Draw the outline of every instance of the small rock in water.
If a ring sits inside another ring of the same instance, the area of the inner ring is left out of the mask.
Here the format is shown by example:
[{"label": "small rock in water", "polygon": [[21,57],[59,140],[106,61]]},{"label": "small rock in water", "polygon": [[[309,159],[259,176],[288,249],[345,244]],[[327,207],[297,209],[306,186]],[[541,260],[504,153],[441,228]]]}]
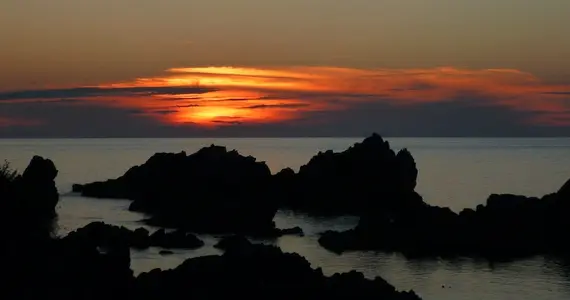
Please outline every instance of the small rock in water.
[{"label": "small rock in water", "polygon": [[158,253],[161,255],[170,255],[174,254],[172,251],[168,250],[162,250]]}]

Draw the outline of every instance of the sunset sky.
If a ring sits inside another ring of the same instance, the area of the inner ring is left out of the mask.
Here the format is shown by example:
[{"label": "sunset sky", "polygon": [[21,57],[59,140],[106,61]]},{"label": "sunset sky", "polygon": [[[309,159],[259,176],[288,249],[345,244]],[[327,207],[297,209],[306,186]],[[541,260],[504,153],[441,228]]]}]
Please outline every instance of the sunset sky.
[{"label": "sunset sky", "polygon": [[564,0],[294,0],[280,1],[258,0],[48,0],[2,0],[0,4],[0,137],[165,137],[220,136],[363,136],[375,131],[388,136],[570,136],[570,0]]}]

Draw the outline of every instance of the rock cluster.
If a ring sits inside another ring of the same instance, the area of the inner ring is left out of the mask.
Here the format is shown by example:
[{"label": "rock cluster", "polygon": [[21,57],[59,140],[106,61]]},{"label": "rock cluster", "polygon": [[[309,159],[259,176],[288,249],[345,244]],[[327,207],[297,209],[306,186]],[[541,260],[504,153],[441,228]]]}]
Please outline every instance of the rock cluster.
[{"label": "rock cluster", "polygon": [[540,198],[504,194],[500,195],[494,194],[487,199],[486,205],[480,205],[474,209],[464,209],[458,214],[447,208],[426,205],[419,207],[405,209],[399,214],[386,215],[380,212],[362,218],[356,228],[345,232],[326,232],[318,239],[321,245],[334,252],[341,252],[349,250],[376,250],[397,251],[413,257],[420,256],[460,256],[483,257],[493,259],[508,259],[543,254],[568,255],[570,248],[563,238],[570,226],[570,195],[570,179],[559,191]]},{"label": "rock cluster", "polygon": [[377,134],[374,134],[339,154],[329,151],[318,153],[296,173],[291,169],[285,169],[272,176],[265,162],[257,162],[255,158],[242,156],[236,151],[227,151],[225,147],[215,146],[206,147],[189,156],[184,153],[156,153],[143,165],[132,167],[120,178],[74,186],[74,191],[88,197],[111,198],[125,198],[133,201],[129,209],[149,213],[152,217],[146,221],[151,225],[179,228],[202,233],[232,233],[270,237],[286,233],[277,229],[272,221],[277,209],[291,209],[302,212],[321,215],[362,215],[370,211],[385,210],[389,211],[423,203],[421,197],[414,191],[418,173],[413,156],[405,149],[396,153],[391,149],[389,143]]},{"label": "rock cluster", "polygon": [[[254,227],[259,235],[278,235],[271,219],[277,209],[287,209],[319,215],[355,215],[361,218],[356,228],[343,232],[324,232],[319,240],[321,245],[335,253],[350,250],[374,250],[397,251],[410,256],[452,256],[463,255],[496,258],[567,252],[567,246],[559,237],[564,235],[570,223],[566,217],[570,211],[570,181],[557,192],[540,198],[511,195],[491,195],[486,204],[456,213],[447,208],[428,205],[415,190],[418,173],[414,158],[405,148],[396,153],[383,138],[373,134],[339,154],[332,151],[320,152],[296,172],[288,167],[272,176],[265,164],[255,162],[254,158],[241,156],[235,151],[227,152],[224,147],[211,146],[189,156],[182,154],[158,154],[143,165],[132,169],[119,179],[77,187],[85,196],[124,197],[135,199],[133,206],[153,215],[151,223],[158,225],[171,225],[179,228],[183,225],[172,220],[185,219],[190,228],[227,233],[248,234]],[[182,197],[167,197],[183,203],[193,203],[192,210],[184,209],[161,196],[163,190],[198,190],[201,201],[188,194]],[[217,200],[219,193],[214,193],[212,197],[204,197],[207,193],[203,192],[206,187],[223,191],[223,199],[232,198],[231,209],[227,209],[227,202]],[[183,178],[198,178],[202,173],[209,181],[188,181]],[[164,179],[170,184],[155,184]],[[154,185],[160,189],[148,189]],[[209,180],[219,177],[223,180]],[[256,182],[249,185],[243,182]]]},{"label": "rock cluster", "polygon": [[[273,299],[344,297],[355,299],[367,299],[371,298],[411,300],[420,299],[414,292],[400,292],[381,278],[369,280],[359,273],[353,272],[326,277],[321,271],[312,269],[307,261],[297,254],[284,253],[274,246],[255,245],[246,240],[238,238],[221,243],[219,247],[226,251],[223,255],[192,258],[173,270],[154,270],[135,277],[130,267],[130,247],[145,248],[152,245],[167,247],[193,247],[203,244],[196,237],[179,230],[171,233],[160,230],[152,234],[142,228],[132,231],[125,228],[94,222],[62,238],[31,234],[27,231],[42,232],[43,225],[31,219],[25,219],[30,225],[16,228],[4,240],[9,247],[0,247],[0,261],[6,278],[0,282],[0,297],[8,299],[42,299],[46,298],[95,300],[100,299],[179,299],[181,294],[185,297],[208,298],[246,297],[250,299]],[[22,176],[13,179],[0,181],[0,192],[2,209],[14,209],[3,212],[8,216],[46,218],[53,216],[58,197],[53,180],[57,172],[50,160],[34,158]]]},{"label": "rock cluster", "polygon": [[245,238],[232,238],[224,245],[225,253],[221,255],[200,257],[187,260],[175,269],[166,271],[156,270],[141,274],[135,281],[136,298],[143,299],[171,298],[182,294],[200,299],[206,298],[219,299],[229,297],[242,297],[246,294],[248,299],[292,299],[296,298],[309,299],[343,298],[354,299],[399,299],[404,300],[421,299],[413,292],[400,292],[380,277],[373,280],[366,279],[362,274],[354,271],[348,273],[336,274],[331,277],[325,277],[320,269],[312,269],[309,262],[298,254],[285,253],[276,247],[249,243]]}]

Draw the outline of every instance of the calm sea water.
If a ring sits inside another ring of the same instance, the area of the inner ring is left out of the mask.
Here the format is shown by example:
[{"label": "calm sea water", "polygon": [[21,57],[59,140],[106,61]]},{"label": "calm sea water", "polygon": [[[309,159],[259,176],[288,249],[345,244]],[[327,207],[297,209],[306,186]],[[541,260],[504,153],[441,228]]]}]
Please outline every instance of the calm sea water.
[{"label": "calm sea water", "polygon": [[[313,138],[309,139],[102,139],[0,140],[0,159],[9,159],[14,167],[23,170],[33,155],[41,155],[52,159],[60,171],[56,181],[62,197],[58,208],[60,235],[91,222],[99,220],[132,228],[140,226],[141,215],[127,211],[128,201],[88,199],[70,193],[72,184],[117,177],[131,166],[142,163],[155,152],[176,152],[184,150],[190,153],[210,144],[224,145],[267,162],[274,173],[285,167],[297,168],[308,161],[317,151],[330,149],[341,151],[360,140],[352,138]],[[467,259],[452,261],[409,261],[397,255],[368,252],[356,252],[337,256],[319,247],[316,241],[318,232],[328,229],[345,229],[356,225],[356,218],[316,219],[281,211],[276,217],[276,223],[282,227],[301,226],[306,232],[306,237],[284,237],[275,242],[285,251],[301,253],[316,267],[322,267],[327,274],[355,269],[371,277],[380,275],[400,289],[414,289],[427,300],[460,299],[519,299],[570,299],[570,264],[542,257],[500,265]],[[555,191],[570,177],[570,139],[559,139],[391,138],[390,142],[395,149],[408,148],[414,156],[420,172],[417,189],[429,203],[449,207],[457,211],[465,207],[472,207],[484,202],[490,193],[512,193],[536,196]],[[157,268],[173,268],[188,257],[219,253],[212,246],[216,241],[215,237],[203,236],[207,246],[194,251],[178,251],[172,256],[158,256],[159,249],[132,252],[132,266],[136,273]]]}]

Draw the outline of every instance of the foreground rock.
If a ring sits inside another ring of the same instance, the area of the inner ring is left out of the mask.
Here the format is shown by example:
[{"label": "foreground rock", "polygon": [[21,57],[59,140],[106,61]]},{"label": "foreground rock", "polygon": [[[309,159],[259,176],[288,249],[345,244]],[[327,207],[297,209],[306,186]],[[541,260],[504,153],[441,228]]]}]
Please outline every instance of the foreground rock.
[{"label": "foreground rock", "polygon": [[[123,300],[158,299],[177,299],[194,296],[199,299],[236,297],[252,299],[287,298],[319,299],[331,296],[346,296],[354,299],[374,297],[384,299],[420,299],[413,293],[399,293],[383,279],[365,280],[361,274],[353,272],[327,278],[318,270],[313,270],[305,259],[295,254],[285,254],[273,246],[253,245],[248,241],[240,243],[226,243],[224,255],[190,259],[174,270],[164,271],[157,270],[135,277],[130,267],[130,247],[145,247],[152,244],[172,247],[193,245],[197,241],[191,236],[181,232],[169,234],[162,229],[150,235],[144,228],[132,231],[98,222],[93,223],[60,239],[36,233],[44,232],[43,223],[25,219],[30,225],[21,227],[12,225],[9,231],[17,232],[17,239],[14,234],[5,235],[0,250],[0,261],[5,277],[0,282],[0,298],[5,299],[119,299]],[[47,218],[54,214],[53,179],[57,173],[51,162],[35,157],[23,176],[0,176],[0,198],[3,210],[4,220],[26,217]]]},{"label": "foreground rock", "polygon": [[152,247],[194,249],[202,247],[205,243],[194,235],[180,230],[172,232],[167,232],[163,229],[158,230],[151,234],[144,228],[139,228],[133,231],[123,227],[109,225],[102,222],[92,222],[86,226],[70,233],[65,239],[73,239],[83,243],[90,243],[95,246],[107,248],[122,244],[129,247],[140,249],[146,249]]},{"label": "foreground rock", "polygon": [[21,176],[10,169],[8,165],[0,169],[0,209],[2,216],[0,223],[6,229],[0,242],[0,262],[4,276],[0,283],[0,299],[117,299],[124,295],[134,280],[132,273],[129,267],[130,261],[128,248],[118,249],[112,248],[105,254],[101,254],[95,247],[69,240],[58,240],[53,238],[53,226],[56,216],[56,207],[59,197],[54,180],[58,172],[52,161],[35,155]]},{"label": "foreground rock", "polygon": [[227,151],[225,147],[212,145],[188,156],[183,152],[177,154],[157,153],[142,165],[131,168],[121,177],[106,181],[74,186],[74,191],[79,192],[84,196],[106,198],[122,198],[134,200],[129,209],[150,214],[149,224],[167,227],[179,228],[200,233],[239,233],[263,236],[274,236],[280,234],[272,220],[277,210],[277,204],[270,200],[269,183],[272,175],[266,164],[250,156],[242,156],[236,151]]},{"label": "foreground rock", "polygon": [[44,243],[41,251],[25,249],[19,252],[11,252],[9,257],[5,256],[0,257],[3,264],[3,273],[9,275],[0,282],[0,295],[5,299],[90,299],[119,299],[123,300],[158,299],[180,299],[182,294],[184,298],[195,299],[214,299],[235,298],[258,299],[320,299],[345,297],[349,299],[384,299],[405,300],[420,299],[414,292],[399,292],[391,285],[379,277],[374,280],[365,279],[361,273],[353,272],[325,277],[320,269],[314,270],[304,258],[296,254],[284,253],[276,247],[251,244],[228,248],[223,255],[201,257],[189,259],[175,269],[163,271],[156,270],[134,277],[129,265],[130,257],[129,248],[122,245],[116,245],[102,252],[89,243],[81,243],[78,239],[65,238]]},{"label": "foreground rock", "polygon": [[403,207],[422,203],[421,197],[414,191],[418,173],[414,159],[410,153],[405,149],[396,152],[390,148],[390,144],[377,134],[374,134],[342,152],[336,153],[332,151],[320,152],[316,155],[296,173],[290,169],[285,169],[274,176],[274,184],[277,190],[275,194],[279,196],[281,207],[321,215],[361,215],[371,210],[399,210]]},{"label": "foreground rock", "polygon": [[355,229],[344,232],[326,232],[319,238],[319,243],[326,248],[337,253],[350,250],[374,250],[397,251],[409,256],[479,256],[494,259],[509,259],[541,254],[568,255],[570,247],[564,238],[570,227],[570,179],[558,192],[539,198],[511,195],[491,195],[488,199],[486,205],[479,205],[475,210],[465,209],[458,214],[449,209],[426,205],[414,209],[410,209],[399,215],[392,215],[388,217],[378,213],[374,218],[362,218]]},{"label": "foreground rock", "polygon": [[59,200],[59,195],[54,180],[59,172],[52,161],[38,156],[34,156],[27,167],[21,175],[10,168],[7,162],[0,169],[0,210],[2,214],[0,224],[1,228],[8,228],[2,240],[8,246],[13,246],[31,239],[48,238],[53,230],[53,224],[56,217],[56,206]]},{"label": "foreground rock", "polygon": [[2,271],[6,276],[0,283],[0,298],[7,299],[83,299],[89,300],[102,299],[128,299],[134,280],[133,273],[130,267],[130,257],[129,248],[110,248],[103,253],[91,245],[63,239],[65,240],[35,241],[35,248],[27,247],[5,251],[0,259],[2,266]]},{"label": "foreground rock", "polygon": [[329,298],[366,299],[421,299],[413,292],[400,292],[380,277],[373,280],[365,279],[361,273],[355,272],[336,274],[331,277],[325,277],[320,269],[314,270],[306,259],[297,254],[283,253],[278,247],[252,244],[238,238],[241,242],[227,244],[223,256],[208,256],[189,259],[175,269],[166,271],[154,270],[140,275],[135,282],[135,298],[140,299],[173,299],[183,295],[200,299],[244,298],[253,299],[325,299]]}]

